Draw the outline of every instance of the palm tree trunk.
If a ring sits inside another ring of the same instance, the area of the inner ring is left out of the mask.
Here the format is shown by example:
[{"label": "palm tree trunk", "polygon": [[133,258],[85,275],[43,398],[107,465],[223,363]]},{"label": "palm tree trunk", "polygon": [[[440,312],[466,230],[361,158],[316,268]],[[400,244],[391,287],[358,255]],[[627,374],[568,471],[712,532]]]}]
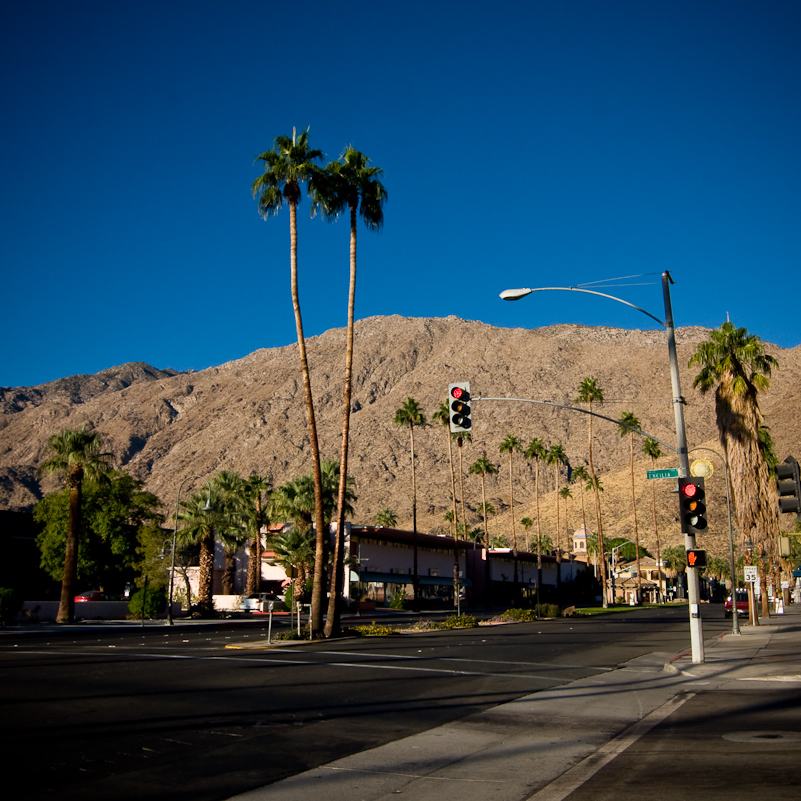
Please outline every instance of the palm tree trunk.
[{"label": "palm tree trunk", "polygon": [[637,579],[637,602],[639,605],[642,601],[642,587],[640,563],[640,555],[638,529],[636,506],[636,499],[634,479],[634,462],[633,437],[631,433],[629,434],[630,446],[630,472],[631,482],[632,504],[634,519],[634,535],[636,559]]},{"label": "palm tree trunk", "polygon": [[485,488],[485,473],[481,472],[482,496],[482,502],[483,510],[485,539],[484,544],[485,549],[489,547],[488,527]]},{"label": "palm tree trunk", "polygon": [[257,490],[256,505],[256,513],[255,532],[250,545],[245,593],[246,597],[259,593],[261,573],[261,535],[260,531],[262,518],[262,509],[261,490]]},{"label": "palm tree trunk", "polygon": [[56,623],[70,624],[74,622],[74,610],[75,582],[77,574],[78,550],[79,545],[78,541],[81,521],[82,475],[68,477],[69,495],[69,514],[65,558],[60,600]]},{"label": "palm tree trunk", "polygon": [[557,516],[556,533],[556,561],[557,569],[556,584],[557,602],[561,602],[561,569],[562,561],[561,540],[560,517],[558,477],[559,469],[558,461],[554,464],[555,478],[555,492]]},{"label": "palm tree trunk", "polygon": [[539,460],[535,461],[535,498],[536,512],[537,534],[537,570],[538,572],[537,585],[538,593],[542,583],[542,558],[541,535],[539,496]]},{"label": "palm tree trunk", "polygon": [[211,616],[213,612],[213,575],[214,553],[214,537],[213,532],[209,532],[201,541],[199,561],[198,586],[198,606],[202,616]]},{"label": "palm tree trunk", "polygon": [[297,208],[295,203],[290,203],[291,277],[291,291],[301,364],[310,442],[312,453],[315,503],[316,543],[310,625],[313,638],[321,636],[325,541],[326,535],[323,516],[323,503],[322,480],[319,448],[310,378],[298,291],[297,268]]},{"label": "palm tree trunk", "polygon": [[412,473],[413,517],[413,602],[415,609],[417,609],[419,590],[418,563],[417,520],[416,491],[415,457],[414,440],[413,431],[415,427],[410,423],[411,475]]},{"label": "palm tree trunk", "polygon": [[[606,563],[604,549],[602,523],[600,504],[600,494],[598,489],[594,467],[592,444],[592,417],[588,416],[588,457],[590,472],[594,495],[598,535],[598,548],[601,566],[602,602],[603,609],[608,607],[607,586],[607,578]],[[589,401],[588,406],[590,413],[593,405]]]},{"label": "palm tree trunk", "polygon": [[340,634],[341,589],[343,584],[345,508],[347,481],[349,437],[349,426],[352,392],[352,375],[356,273],[357,223],[356,206],[350,205],[350,266],[346,355],[344,377],[342,432],[340,452],[340,468],[338,494],[337,520],[334,549],[334,556],[325,632],[326,637],[336,636]]}]

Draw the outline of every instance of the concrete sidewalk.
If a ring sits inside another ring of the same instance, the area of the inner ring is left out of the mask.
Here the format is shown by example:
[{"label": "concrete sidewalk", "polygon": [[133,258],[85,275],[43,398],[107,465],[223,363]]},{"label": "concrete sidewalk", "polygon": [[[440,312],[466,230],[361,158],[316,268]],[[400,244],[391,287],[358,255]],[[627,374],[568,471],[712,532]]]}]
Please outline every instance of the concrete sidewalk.
[{"label": "concrete sidewalk", "polygon": [[753,628],[744,625],[740,637],[727,634],[705,642],[705,663],[693,664],[689,654],[654,653],[633,660],[616,670],[579,680],[551,690],[536,693],[452,723],[360,753],[235,797],[236,801],[302,801],[321,796],[327,801],[377,801],[402,794],[419,801],[525,801],[560,801],[584,781],[582,777],[598,770],[680,706],[693,692],[767,682],[776,687],[801,687],[801,604]]}]

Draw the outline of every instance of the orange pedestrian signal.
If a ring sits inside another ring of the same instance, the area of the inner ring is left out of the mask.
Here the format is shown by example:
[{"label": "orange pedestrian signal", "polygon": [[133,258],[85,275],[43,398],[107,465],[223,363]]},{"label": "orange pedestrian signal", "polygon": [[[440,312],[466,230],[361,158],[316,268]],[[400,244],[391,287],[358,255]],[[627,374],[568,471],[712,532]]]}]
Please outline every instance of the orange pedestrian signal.
[{"label": "orange pedestrian signal", "polygon": [[689,567],[701,569],[706,568],[707,564],[706,555],[706,551],[694,549],[687,551],[687,563]]}]

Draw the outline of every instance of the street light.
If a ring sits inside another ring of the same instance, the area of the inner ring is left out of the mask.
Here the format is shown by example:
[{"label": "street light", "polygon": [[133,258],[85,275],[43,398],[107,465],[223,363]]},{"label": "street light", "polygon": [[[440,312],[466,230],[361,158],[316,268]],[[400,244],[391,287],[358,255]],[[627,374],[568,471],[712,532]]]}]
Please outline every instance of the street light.
[{"label": "street light", "polygon": [[[676,451],[679,458],[679,476],[685,478],[690,475],[683,407],[685,400],[681,394],[672,307],[669,287],[673,281],[669,272],[665,270],[662,274],[662,282],[665,317],[664,321],[647,311],[621,298],[596,291],[575,287],[554,287],[507,289],[500,293],[500,297],[505,300],[518,300],[536,291],[571,291],[600,296],[621,303],[637,310],[659,323],[666,330],[667,336],[677,444]],[[698,569],[688,567],[688,585],[692,663],[704,663],[704,650],[700,612],[700,586]],[[685,533],[685,550],[689,551],[695,549],[695,538],[693,534]]]},{"label": "street light", "polygon": [[172,607],[173,600],[176,548],[177,530],[178,532],[180,495],[185,483],[192,479],[199,479],[206,482],[208,489],[208,495],[206,503],[201,511],[208,512],[212,510],[211,501],[211,485],[207,478],[197,475],[190,475],[183,480],[180,484],[176,500],[175,519],[174,529],[172,538],[170,579],[168,603],[168,625],[174,625]]}]

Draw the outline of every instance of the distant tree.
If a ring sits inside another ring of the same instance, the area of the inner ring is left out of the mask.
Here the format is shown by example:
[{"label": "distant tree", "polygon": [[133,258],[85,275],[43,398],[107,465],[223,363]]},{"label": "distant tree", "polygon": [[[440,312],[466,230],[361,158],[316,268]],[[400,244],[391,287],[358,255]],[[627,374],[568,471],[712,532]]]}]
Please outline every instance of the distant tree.
[{"label": "distant tree", "polygon": [[78,556],[79,538],[81,527],[81,497],[85,479],[91,482],[103,481],[111,469],[111,454],[102,452],[102,441],[98,432],[83,429],[65,429],[49,438],[47,446],[49,456],[39,468],[40,473],[60,473],[64,475],[65,484],[69,492],[69,511],[60,602],[56,620],[59,623],[72,623],[74,619],[74,601]]},{"label": "distant tree", "polygon": [[450,431],[450,410],[447,404],[443,402],[439,406],[437,410],[432,416],[432,420],[441,424],[444,428],[448,446],[448,450],[451,486],[452,504],[452,514],[450,519],[452,536],[456,537],[456,528],[458,524],[457,501],[455,485],[455,476],[452,449],[452,439]]},{"label": "distant tree", "polygon": [[271,543],[273,555],[269,563],[281,566],[288,576],[293,576],[292,582],[293,590],[293,601],[295,605],[303,599],[308,581],[314,564],[315,546],[315,536],[311,528],[301,529],[293,527],[287,531],[273,537]]},{"label": "distant tree", "polygon": [[562,445],[557,443],[551,446],[547,452],[545,458],[546,463],[553,466],[554,470],[554,480],[556,509],[557,513],[556,536],[557,585],[557,597],[561,592],[561,568],[562,558],[559,505],[559,476],[560,468],[567,465],[568,461],[566,453]]},{"label": "distant tree", "polygon": [[507,453],[509,456],[509,472],[511,523],[511,532],[512,548],[516,557],[517,554],[517,544],[515,528],[514,502],[513,495],[513,474],[512,470],[513,464],[513,453],[523,453],[522,446],[518,438],[510,434],[504,439],[499,448],[501,454]]},{"label": "distant tree", "polygon": [[580,495],[582,514],[582,527],[587,531],[586,518],[583,489],[588,486],[590,479],[589,473],[584,466],[580,465],[572,470],[571,479],[571,483],[577,483],[582,489]]},{"label": "distant tree", "polygon": [[416,489],[415,466],[414,433],[415,427],[423,427],[426,423],[426,419],[417,401],[409,396],[401,407],[396,411],[392,421],[395,426],[409,427],[411,460],[412,496],[413,528],[413,603],[416,607],[418,602],[419,590],[418,561]]},{"label": "distant tree", "polygon": [[547,450],[543,442],[538,438],[532,438],[529,442],[524,452],[525,459],[534,460],[535,474],[535,497],[536,519],[537,547],[537,554],[538,586],[542,586],[542,537],[540,517],[539,494],[540,494],[539,473],[539,468],[540,462],[544,461]]},{"label": "distant tree", "polygon": [[526,552],[529,552],[529,530],[534,526],[534,521],[530,517],[526,516],[520,520],[520,522],[524,529],[525,533],[525,548]]},{"label": "distant tree", "polygon": [[[600,492],[593,460],[592,415],[588,414],[588,460],[591,484],[593,490],[595,503],[597,526],[597,534],[599,541],[599,551],[601,558],[602,603],[604,608],[608,607],[607,573],[603,542],[603,528],[600,504]],[[580,383],[576,402],[587,403],[589,413],[591,413],[593,403],[603,403],[603,390],[598,386],[597,379],[590,377],[585,377]]]},{"label": "distant tree", "polygon": [[245,480],[245,510],[244,519],[246,528],[251,538],[249,550],[248,567],[245,591],[245,596],[251,596],[259,593],[261,578],[261,530],[269,524],[269,518],[266,513],[266,503],[269,497],[270,485],[269,479],[254,473]]},{"label": "distant tree", "polygon": [[496,474],[498,471],[497,467],[489,460],[485,452],[467,469],[470,475],[480,475],[482,492],[482,501],[484,533],[484,541],[489,542],[488,527],[488,505],[486,499],[485,484],[486,476]]},{"label": "distant tree", "polygon": [[375,521],[375,525],[385,527],[396,527],[398,520],[397,515],[389,508],[385,507],[376,514]]},{"label": "distant tree", "polygon": [[[662,602],[664,598],[663,593],[660,538],[659,535],[657,513],[655,495],[655,481],[651,481],[652,497],[652,504],[654,527],[657,555],[657,562],[659,581],[658,598],[658,602]],[[662,452],[657,441],[649,437],[643,442],[643,453],[647,456],[651,458],[652,467],[655,469],[657,459],[662,456]]]},{"label": "distant tree", "polygon": [[199,567],[198,574],[197,607],[200,614],[206,618],[214,614],[213,597],[214,533],[216,528],[221,528],[227,525],[225,513],[213,495],[211,499],[212,508],[210,512],[206,507],[208,499],[206,493],[195,493],[186,500],[181,502],[181,510],[177,513],[180,522],[175,539],[182,545],[199,545]]},{"label": "distant tree", "polygon": [[640,566],[639,543],[638,525],[636,507],[636,497],[634,477],[634,433],[633,429],[641,429],[641,424],[637,417],[631,412],[626,411],[622,414],[618,428],[619,436],[628,437],[630,448],[630,478],[634,531],[634,540],[636,548],[637,592],[637,604],[642,602],[642,582]]}]

